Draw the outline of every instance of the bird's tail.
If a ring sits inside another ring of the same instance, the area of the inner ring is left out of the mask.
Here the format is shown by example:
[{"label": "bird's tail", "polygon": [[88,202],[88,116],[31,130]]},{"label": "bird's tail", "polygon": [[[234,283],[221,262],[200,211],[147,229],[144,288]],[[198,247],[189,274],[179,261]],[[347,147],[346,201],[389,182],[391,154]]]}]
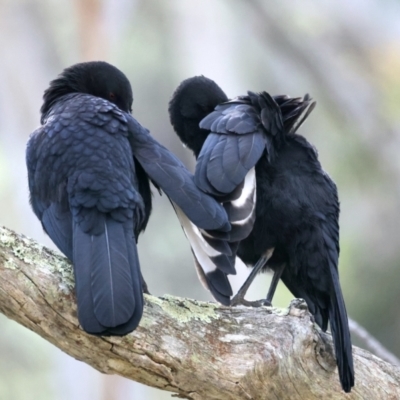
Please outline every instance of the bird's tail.
[{"label": "bird's tail", "polygon": [[79,322],[86,332],[96,335],[124,335],[134,330],[137,326],[142,316],[143,306],[142,281],[138,256],[133,230],[133,226],[113,220],[110,216],[105,216],[100,234],[91,234],[84,232],[78,223],[73,222],[73,260],[75,275]]},{"label": "bird's tail", "polygon": [[354,372],[352,352],[352,346],[346,309],[342,293],[339,282],[338,272],[334,266],[330,266],[330,269],[332,281],[332,291],[329,310],[329,320],[334,344],[339,376],[342,387],[345,392],[350,392],[352,387],[354,386]]}]

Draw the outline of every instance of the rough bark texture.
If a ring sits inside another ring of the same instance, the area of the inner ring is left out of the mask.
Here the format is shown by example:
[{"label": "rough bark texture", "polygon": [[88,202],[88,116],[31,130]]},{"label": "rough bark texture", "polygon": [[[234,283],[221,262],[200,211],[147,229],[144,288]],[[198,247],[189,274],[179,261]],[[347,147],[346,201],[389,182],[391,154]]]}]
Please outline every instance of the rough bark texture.
[{"label": "rough bark texture", "polygon": [[70,263],[63,257],[29,239],[4,228],[0,228],[0,311],[43,337],[73,357],[86,363],[107,374],[117,374],[148,385],[173,392],[184,398],[193,399],[308,399],[400,399],[400,370],[359,348],[354,348],[356,385],[351,394],[345,395],[341,390],[333,357],[331,336],[321,332],[314,324],[304,302],[295,299],[287,309],[264,307],[256,309],[242,307],[232,308],[169,296],[162,298],[147,296],[144,315],[138,330],[123,338],[115,337],[98,338],[86,335],[77,324],[73,274]]}]

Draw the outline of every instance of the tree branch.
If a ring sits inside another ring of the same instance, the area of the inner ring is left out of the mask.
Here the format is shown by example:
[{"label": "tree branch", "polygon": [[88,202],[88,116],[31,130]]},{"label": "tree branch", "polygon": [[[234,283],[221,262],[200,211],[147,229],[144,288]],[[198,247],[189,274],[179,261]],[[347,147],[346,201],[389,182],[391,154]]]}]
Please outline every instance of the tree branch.
[{"label": "tree branch", "polygon": [[70,263],[63,257],[29,239],[4,228],[0,228],[0,311],[10,318],[34,331],[73,357],[90,365],[103,373],[119,375],[158,388],[174,392],[179,396],[190,399],[318,399],[323,398],[346,399],[400,399],[400,370],[359,348],[354,348],[356,386],[349,396],[341,391],[333,357],[331,337],[321,332],[315,325],[303,301],[295,299],[287,309],[264,307],[256,309],[242,307],[232,308],[169,296],[161,298],[146,295],[144,316],[137,330],[126,337],[94,337],[86,334],[79,328],[77,320],[73,276]]},{"label": "tree branch", "polygon": [[386,348],[374,337],[362,326],[357,322],[350,318],[349,319],[349,328],[351,333],[353,337],[356,337],[364,343],[365,347],[371,351],[376,355],[386,361],[393,365],[400,367],[400,359],[392,353]]}]

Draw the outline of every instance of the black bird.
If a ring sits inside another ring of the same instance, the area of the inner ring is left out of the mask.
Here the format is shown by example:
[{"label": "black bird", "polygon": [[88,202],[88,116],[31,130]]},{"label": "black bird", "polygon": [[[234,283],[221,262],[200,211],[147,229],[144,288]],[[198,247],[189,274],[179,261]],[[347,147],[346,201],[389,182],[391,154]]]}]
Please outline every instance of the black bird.
[{"label": "black bird", "polygon": [[[227,275],[236,274],[235,261],[237,246],[237,241],[245,238],[249,233],[254,222],[255,190],[251,185],[240,184],[232,193],[221,193],[216,190],[210,192],[218,197],[219,201],[223,202],[232,228],[229,232],[229,237],[221,232],[203,230],[190,223],[184,215],[176,210],[183,229],[191,245],[197,272],[205,288],[209,290],[216,300],[225,305],[230,305],[230,297],[233,293]],[[172,123],[182,142],[187,145],[198,155],[209,132],[199,129],[199,121],[206,115],[212,112],[217,104],[228,99],[221,89],[204,91],[203,84],[208,84],[208,80],[194,80],[189,89],[197,92],[196,103],[181,101],[186,99],[186,88],[183,83],[173,97],[170,103],[169,110]],[[247,201],[247,206],[237,210],[234,205]],[[248,182],[254,181],[254,175],[249,174]]]},{"label": "black bird", "polygon": [[200,191],[193,182],[193,177],[178,159],[151,137],[148,132],[130,115],[133,99],[130,83],[124,74],[116,68],[106,62],[89,62],[77,64],[65,69],[50,85],[43,95],[44,102],[41,108],[41,126],[30,136],[26,156],[31,204],[44,229],[56,245],[73,263],[75,276],[79,323],[86,332],[97,335],[125,335],[137,327],[143,313],[143,290],[147,290],[141,274],[136,244],[139,235],[146,227],[151,211],[152,204],[149,178],[170,197],[195,225],[205,229],[230,230],[225,211],[214,199]]},{"label": "black bird", "polygon": [[[330,323],[341,384],[344,391],[349,392],[354,385],[354,373],[351,342],[345,305],[339,282],[338,268],[339,246],[339,204],[336,185],[321,167],[315,148],[303,137],[295,133],[315,105],[307,94],[303,99],[284,96],[271,97],[267,92],[253,93],[227,101],[226,96],[214,82],[204,77],[194,77],[181,83],[172,98],[169,109],[171,121],[179,137],[194,153],[197,158],[195,181],[200,188],[221,201],[220,195],[235,191],[255,166],[256,205],[254,222],[250,234],[238,242],[237,256],[254,269],[233,300],[231,304],[250,304],[243,299],[247,289],[257,273],[268,268],[275,272],[265,303],[270,305],[278,282],[280,278],[294,296],[305,300],[318,325],[325,331]],[[231,240],[230,233],[218,237]]]}]

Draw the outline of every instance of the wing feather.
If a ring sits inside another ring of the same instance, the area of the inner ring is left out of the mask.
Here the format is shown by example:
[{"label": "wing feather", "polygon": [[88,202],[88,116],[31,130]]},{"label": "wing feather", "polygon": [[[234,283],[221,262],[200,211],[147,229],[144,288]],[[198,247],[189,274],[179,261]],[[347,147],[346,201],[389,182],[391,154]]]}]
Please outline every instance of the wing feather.
[{"label": "wing feather", "polygon": [[230,225],[227,219],[226,213],[222,206],[211,197],[199,190],[194,181],[193,177],[178,158],[151,137],[147,131],[133,118],[128,118],[129,123],[130,133],[129,138],[134,156],[141,165],[147,174],[167,195],[173,202],[177,204],[195,225],[201,228],[208,229],[220,229],[226,231],[230,229]]}]

